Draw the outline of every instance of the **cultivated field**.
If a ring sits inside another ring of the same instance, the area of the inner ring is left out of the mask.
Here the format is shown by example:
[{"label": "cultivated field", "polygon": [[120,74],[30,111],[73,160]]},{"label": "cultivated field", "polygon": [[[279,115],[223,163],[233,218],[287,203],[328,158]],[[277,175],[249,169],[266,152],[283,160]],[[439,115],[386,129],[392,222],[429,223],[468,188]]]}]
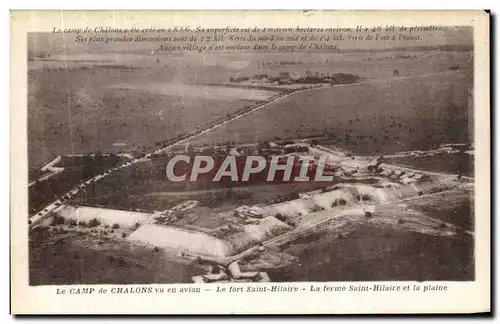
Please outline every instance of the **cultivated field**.
[{"label": "cultivated field", "polygon": [[[56,155],[98,152],[128,152],[154,148],[157,142],[171,138],[179,134],[193,131],[211,121],[222,118],[266,96],[266,92],[261,91],[257,96],[254,91],[242,89],[225,96],[217,96],[210,92],[199,91],[193,96],[191,91],[183,92],[162,91],[165,81],[172,77],[168,69],[151,69],[103,67],[98,66],[89,68],[61,69],[60,68],[29,70],[28,116],[30,168],[35,168]],[[136,87],[115,88],[123,84],[123,80],[136,80]],[[149,86],[141,88],[141,84]],[[151,86],[156,82],[156,88]]]},{"label": "cultivated field", "polygon": [[407,157],[391,158],[386,161],[390,163],[427,171],[436,172],[453,173],[457,174],[460,171],[462,175],[469,176],[474,176],[474,155],[464,154],[437,154],[439,155],[420,157]]},{"label": "cultivated field", "polygon": [[288,267],[269,271],[270,276],[272,281],[374,281],[387,280],[391,281],[406,280],[424,281],[429,280],[474,280],[473,238],[465,237],[461,240],[413,232],[408,232],[389,227],[379,227],[367,224],[359,227],[345,237],[317,236],[308,240],[302,240],[294,246],[283,250],[299,259],[299,263]]},{"label": "cultivated field", "polygon": [[439,226],[443,231],[449,226],[456,225],[466,230],[473,230],[471,210],[474,202],[470,191],[465,190],[439,194],[406,202],[377,206],[376,216],[369,220],[352,220],[340,226],[336,221],[319,228],[315,233],[282,246],[282,251],[298,258],[297,263],[268,271],[272,281],[331,281],[414,280],[418,281],[435,280],[474,280],[474,237],[463,232],[454,237],[438,236],[412,229],[420,228],[416,224],[424,221],[428,217],[451,224]]}]

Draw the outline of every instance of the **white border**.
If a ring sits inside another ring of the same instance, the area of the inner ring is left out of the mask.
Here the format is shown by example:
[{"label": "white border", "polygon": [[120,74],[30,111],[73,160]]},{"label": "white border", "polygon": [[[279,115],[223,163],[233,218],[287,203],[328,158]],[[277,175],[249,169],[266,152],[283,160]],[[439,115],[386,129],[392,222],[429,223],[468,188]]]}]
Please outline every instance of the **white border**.
[{"label": "white border", "polygon": [[[52,1],[44,1],[43,6],[44,9],[71,8],[87,8],[98,9],[117,8],[130,9],[161,8],[159,4],[150,5],[151,1],[146,0],[140,2],[141,6],[131,6],[118,1],[112,1],[105,4],[99,1],[90,0],[81,5],[73,3],[70,6],[68,2],[55,3]],[[430,9],[435,8],[446,9],[454,9],[449,6],[444,5],[437,1],[431,1],[424,0],[411,4],[398,2],[381,4],[377,1],[377,8],[382,9],[400,8],[415,9]],[[8,214],[9,199],[7,198],[9,193],[8,180],[9,161],[7,153],[2,160],[2,193],[1,197],[5,212],[4,214]],[[451,2],[454,6],[461,5],[461,9],[474,8],[478,9],[498,6],[498,2],[486,1],[473,1],[475,2],[455,1]],[[350,1],[345,4],[337,4],[336,9],[367,9],[371,8],[372,2],[368,1],[362,1],[362,3],[368,3],[359,5],[360,1]],[[8,41],[8,29],[9,19],[8,15],[4,14],[3,37],[6,50],[4,60],[6,67],[5,71],[8,71],[9,64],[8,55],[9,42]],[[200,1],[182,1],[183,6],[169,6],[173,9],[178,8],[207,8],[207,3]],[[3,131],[5,136],[9,128],[8,107],[8,103],[2,111],[4,115],[0,120],[0,126]],[[13,7],[18,8],[30,9],[39,7],[40,3],[32,1],[16,1]],[[249,3],[246,9],[259,8],[276,8],[276,1],[274,6],[269,6],[269,2],[256,0]],[[307,1],[308,7],[312,9],[319,8],[328,8],[328,3],[323,3],[318,6],[316,1]],[[4,92],[2,97],[6,102],[8,97],[7,93],[8,75],[4,75],[2,82],[6,80],[6,84],[1,88]],[[213,5],[211,9],[224,8],[228,9],[232,7],[226,3],[221,5],[217,4]],[[8,137],[4,136],[1,145],[5,145],[7,149],[3,151],[8,153]],[[290,1],[280,7],[289,9],[296,8],[302,7],[290,5]],[[8,292],[8,281],[3,290]],[[5,253],[4,260],[8,260],[8,253]],[[3,304],[8,305],[8,298]],[[498,42],[498,32],[495,38]],[[4,229],[9,227],[5,224]],[[9,251],[1,250],[5,252]]]}]

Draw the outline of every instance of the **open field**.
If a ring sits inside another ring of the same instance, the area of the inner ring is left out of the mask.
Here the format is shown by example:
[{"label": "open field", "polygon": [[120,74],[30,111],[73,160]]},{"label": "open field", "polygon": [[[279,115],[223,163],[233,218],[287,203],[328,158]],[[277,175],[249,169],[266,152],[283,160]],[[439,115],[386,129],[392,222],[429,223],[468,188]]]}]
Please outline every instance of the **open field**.
[{"label": "open field", "polygon": [[472,108],[469,104],[472,77],[470,71],[448,71],[447,73],[407,78],[396,78],[392,80],[311,90],[291,95],[251,114],[208,133],[198,139],[193,140],[194,143],[224,143],[228,141],[249,142],[328,135],[332,145],[345,148],[359,154],[390,153],[418,149],[426,150],[444,142],[468,142],[473,133],[468,120]]},{"label": "open field", "polygon": [[474,231],[474,217],[474,192],[470,190],[456,190],[451,197],[448,193],[437,194],[435,199],[417,199],[407,203],[408,208],[415,210],[427,216],[464,228],[464,229]]},{"label": "open field", "polygon": [[418,157],[405,157],[393,158],[386,160],[390,163],[433,172],[441,172],[457,174],[460,170],[462,175],[473,176],[474,172],[474,155],[464,154],[438,154],[438,155]]},{"label": "open field", "polygon": [[104,238],[96,239],[90,236],[76,232],[56,233],[49,232],[46,228],[40,228],[30,234],[29,263],[29,279],[30,285],[59,285],[82,284],[141,284],[190,282],[191,276],[201,271],[193,264],[180,261],[175,261],[173,257],[162,250],[156,250],[152,247],[145,246],[129,243],[123,240],[108,239]]},{"label": "open field", "polygon": [[268,271],[272,281],[373,281],[388,280],[392,281],[405,280],[425,281],[430,280],[474,280],[473,238],[465,237],[460,240],[446,237],[440,237],[414,232],[408,232],[388,227],[379,227],[366,224],[359,227],[349,234],[342,238],[327,236],[315,236],[283,251],[299,258],[299,263],[283,268]]},{"label": "open field", "polygon": [[[98,152],[132,152],[146,148],[151,149],[155,147],[155,143],[194,130],[210,121],[222,118],[254,102],[256,99],[248,100],[249,96],[239,93],[229,98],[216,99],[212,94],[208,99],[200,91],[197,96],[168,93],[142,88],[112,89],[109,85],[120,85],[124,79],[135,79],[139,85],[162,80],[169,77],[169,72],[161,69],[146,71],[135,69],[122,71],[116,74],[116,69],[107,67],[102,68],[79,69],[75,71],[70,69],[30,70],[29,74],[28,111],[29,146],[30,168],[37,168],[45,161],[57,155]],[[252,93],[252,90],[239,90]]]},{"label": "open field", "polygon": [[282,251],[298,258],[298,262],[268,271],[273,281],[331,281],[414,280],[418,281],[435,280],[474,280],[474,237],[464,233],[454,237],[433,235],[424,231],[412,230],[420,222],[426,223],[425,218],[441,221],[467,229],[473,229],[471,209],[474,204],[469,190],[443,193],[406,202],[376,206],[376,219],[368,220],[351,220],[342,225],[337,221],[333,220],[310,235],[301,237],[282,246]]}]

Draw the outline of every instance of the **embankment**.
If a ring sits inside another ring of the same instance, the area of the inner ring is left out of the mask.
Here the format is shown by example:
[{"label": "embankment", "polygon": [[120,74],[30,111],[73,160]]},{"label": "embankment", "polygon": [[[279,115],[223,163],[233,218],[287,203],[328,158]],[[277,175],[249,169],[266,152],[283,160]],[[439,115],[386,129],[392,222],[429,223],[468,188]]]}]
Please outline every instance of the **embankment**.
[{"label": "embankment", "polygon": [[252,246],[282,234],[292,228],[273,217],[267,217],[258,224],[244,226],[236,228],[223,227],[212,233],[205,233],[189,230],[184,228],[150,224],[143,225],[129,236],[130,240],[165,248],[178,250],[186,253],[210,257],[223,258],[232,256],[245,250]]}]

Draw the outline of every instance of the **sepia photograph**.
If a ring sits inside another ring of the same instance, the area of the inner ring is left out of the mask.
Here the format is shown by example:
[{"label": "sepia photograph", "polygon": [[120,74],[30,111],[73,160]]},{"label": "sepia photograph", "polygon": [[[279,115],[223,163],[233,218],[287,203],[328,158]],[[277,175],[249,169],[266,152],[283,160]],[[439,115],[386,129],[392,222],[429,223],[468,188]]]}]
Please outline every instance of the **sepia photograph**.
[{"label": "sepia photograph", "polygon": [[[220,291],[278,293],[302,290],[328,292],[389,292],[404,289],[393,282],[420,282],[423,292],[447,292],[449,282],[475,282],[477,278],[476,156],[475,115],[478,109],[475,95],[475,26],[468,24],[394,24],[338,26],[324,22],[318,27],[232,24],[229,20],[216,27],[184,23],[135,27],[106,24],[61,26],[26,33],[26,174],[27,215],[11,215],[26,222],[28,283],[30,287],[65,286],[70,294],[92,294],[94,285],[106,285],[111,294],[145,294],[153,292],[152,284],[183,284],[186,292]],[[300,288],[293,283],[316,283]]]}]

